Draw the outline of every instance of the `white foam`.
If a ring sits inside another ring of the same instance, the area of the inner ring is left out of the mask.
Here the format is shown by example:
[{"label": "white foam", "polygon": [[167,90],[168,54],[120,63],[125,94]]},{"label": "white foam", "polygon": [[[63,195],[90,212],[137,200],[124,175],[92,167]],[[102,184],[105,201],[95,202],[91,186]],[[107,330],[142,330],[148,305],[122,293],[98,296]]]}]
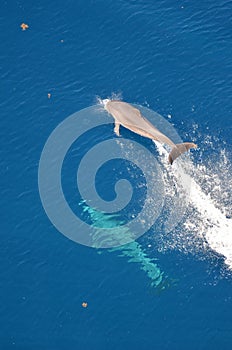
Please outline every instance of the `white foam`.
[{"label": "white foam", "polygon": [[[172,167],[167,166],[167,159],[168,153],[164,147],[155,141],[158,152],[163,159],[162,163],[166,169],[172,176],[178,186],[178,182],[177,179],[181,180],[182,186],[185,192],[189,197],[187,200],[192,207],[197,211],[197,214],[187,218],[187,220],[184,226],[187,230],[192,230],[204,239],[206,239],[209,246],[212,249],[225,257],[225,262],[231,270],[232,268],[232,219],[227,218],[225,214],[226,209],[220,201],[215,202],[215,199],[212,198],[209,193],[205,193],[204,190],[198,182],[197,184],[198,177],[201,183],[204,176],[207,176],[209,181],[215,181],[215,187],[220,190],[220,180],[213,172],[210,176],[204,172],[200,174],[196,166],[192,163],[190,159],[181,159],[176,160]],[[223,162],[228,166],[228,160]],[[204,166],[200,169],[204,171]]]}]

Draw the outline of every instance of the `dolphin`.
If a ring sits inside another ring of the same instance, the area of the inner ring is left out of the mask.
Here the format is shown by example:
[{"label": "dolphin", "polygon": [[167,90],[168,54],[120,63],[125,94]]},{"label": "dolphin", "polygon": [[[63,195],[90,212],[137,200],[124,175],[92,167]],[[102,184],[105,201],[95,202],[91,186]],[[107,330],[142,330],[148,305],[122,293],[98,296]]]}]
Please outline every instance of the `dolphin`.
[{"label": "dolphin", "polygon": [[114,131],[118,137],[120,136],[119,129],[121,125],[126,128],[140,135],[148,138],[152,140],[167,144],[171,147],[171,151],[168,158],[169,163],[172,164],[176,158],[185,152],[192,148],[197,148],[197,144],[190,142],[186,142],[179,144],[175,144],[174,142],[161,132],[144,117],[139,110],[128,103],[118,100],[112,100],[106,99],[102,101],[104,107],[108,113],[112,115],[115,120],[115,124]]}]

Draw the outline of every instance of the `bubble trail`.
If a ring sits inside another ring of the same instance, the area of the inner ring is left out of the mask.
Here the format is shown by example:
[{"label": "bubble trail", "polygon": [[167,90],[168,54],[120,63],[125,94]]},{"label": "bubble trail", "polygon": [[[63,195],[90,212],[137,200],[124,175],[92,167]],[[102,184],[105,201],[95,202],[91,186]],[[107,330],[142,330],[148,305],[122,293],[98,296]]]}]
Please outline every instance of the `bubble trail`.
[{"label": "bubble trail", "polygon": [[[190,159],[180,159],[171,167],[167,164],[166,160],[168,153],[164,147],[160,143],[155,142],[163,165],[169,173],[177,186],[180,181],[182,184],[183,189],[187,194],[189,187],[190,182],[191,184],[189,195],[186,199],[189,204],[197,211],[197,215],[189,218],[189,222],[184,223],[185,228],[189,230],[194,230],[201,238],[206,240],[211,249],[225,257],[225,263],[229,269],[232,269],[232,219],[226,217],[225,210],[221,204],[219,209],[215,204],[214,200],[209,196],[211,195],[205,193],[201,186],[196,182],[194,174],[198,179],[197,169]],[[204,176],[203,172],[202,176]]]}]

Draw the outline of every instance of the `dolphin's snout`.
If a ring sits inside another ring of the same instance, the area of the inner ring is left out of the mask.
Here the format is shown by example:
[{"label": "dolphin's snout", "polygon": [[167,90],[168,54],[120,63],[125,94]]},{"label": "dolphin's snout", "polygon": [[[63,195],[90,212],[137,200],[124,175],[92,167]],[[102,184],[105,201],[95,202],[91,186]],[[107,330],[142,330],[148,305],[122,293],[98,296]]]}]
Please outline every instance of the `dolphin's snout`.
[{"label": "dolphin's snout", "polygon": [[109,99],[104,99],[103,98],[102,103],[104,107],[105,109],[107,104],[110,100],[111,99]]}]

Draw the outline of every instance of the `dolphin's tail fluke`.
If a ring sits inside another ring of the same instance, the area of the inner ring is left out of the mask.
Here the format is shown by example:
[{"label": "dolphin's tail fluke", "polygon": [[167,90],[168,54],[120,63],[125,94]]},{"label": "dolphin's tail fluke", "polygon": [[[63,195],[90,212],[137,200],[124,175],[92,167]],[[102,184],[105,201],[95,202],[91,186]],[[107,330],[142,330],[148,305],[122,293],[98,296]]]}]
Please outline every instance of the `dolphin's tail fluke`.
[{"label": "dolphin's tail fluke", "polygon": [[197,148],[197,145],[193,143],[192,143],[184,142],[186,143],[177,144],[174,146],[169,154],[169,158],[168,159],[170,164],[172,164],[176,158],[177,158],[182,154],[192,148]]}]

